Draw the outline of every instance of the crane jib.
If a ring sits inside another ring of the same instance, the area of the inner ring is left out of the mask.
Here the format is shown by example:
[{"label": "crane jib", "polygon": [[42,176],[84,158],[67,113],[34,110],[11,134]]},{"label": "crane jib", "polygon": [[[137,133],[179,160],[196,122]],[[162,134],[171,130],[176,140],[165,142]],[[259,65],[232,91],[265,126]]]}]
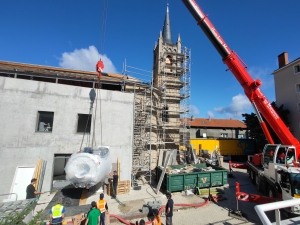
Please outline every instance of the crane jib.
[{"label": "crane jib", "polygon": [[223,59],[227,57],[231,52],[230,48],[228,47],[226,43],[222,38],[221,36],[215,28],[202,11],[194,0],[183,0],[183,2],[186,6],[197,22],[198,24],[209,39],[219,53]]},{"label": "crane jib", "polygon": [[[197,4],[195,0],[182,0],[185,5],[199,25],[221,56],[224,62],[228,67],[235,77],[239,82],[243,88],[246,95],[252,103],[254,101],[259,113],[261,113],[273,130],[281,140],[282,144],[289,145],[294,145],[299,152],[300,149],[300,145],[299,141],[295,138],[289,129],[278,115],[262,92],[260,91],[259,86],[261,85],[261,81],[257,80],[254,81],[243,65],[241,59],[232,51],[230,49],[214,27]],[[263,120],[260,124],[264,124]],[[299,155],[300,158],[300,152]]]}]

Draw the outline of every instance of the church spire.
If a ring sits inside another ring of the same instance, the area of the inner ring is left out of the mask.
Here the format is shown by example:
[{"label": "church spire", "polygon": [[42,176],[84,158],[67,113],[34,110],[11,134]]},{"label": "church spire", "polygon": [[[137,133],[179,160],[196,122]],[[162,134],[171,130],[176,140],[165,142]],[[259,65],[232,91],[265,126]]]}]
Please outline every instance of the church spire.
[{"label": "church spire", "polygon": [[172,39],[171,29],[169,16],[169,12],[168,3],[167,5],[167,9],[164,22],[163,31],[162,36],[163,34],[163,42],[169,44],[173,44]]}]

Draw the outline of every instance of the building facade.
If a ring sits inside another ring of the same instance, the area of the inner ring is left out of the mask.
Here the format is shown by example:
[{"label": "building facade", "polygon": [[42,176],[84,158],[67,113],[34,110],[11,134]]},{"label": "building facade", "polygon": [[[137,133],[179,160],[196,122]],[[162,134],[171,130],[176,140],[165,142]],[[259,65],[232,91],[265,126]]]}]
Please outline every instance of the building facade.
[{"label": "building facade", "polygon": [[273,72],[275,88],[276,103],[278,106],[283,105],[286,110],[287,108],[290,112],[289,117],[289,122],[290,122],[289,126],[290,130],[295,137],[300,141],[300,58],[295,59],[291,62],[288,61],[288,53],[284,52],[278,56],[278,60],[279,68]]},{"label": "building facade", "polygon": [[[94,102],[91,114],[91,120],[87,123],[91,105],[90,95],[93,86],[97,85],[97,78],[95,73],[83,72],[47,67],[4,62],[0,62],[0,112],[1,118],[0,123],[1,127],[0,132],[0,171],[5,177],[0,188],[0,193],[11,193],[17,184],[15,180],[17,168],[34,167],[38,159],[46,160],[47,164],[43,184],[43,190],[51,190],[52,182],[56,175],[64,173],[64,165],[58,165],[55,157],[69,156],[87,146],[109,146],[112,162],[116,163],[119,156],[121,160],[120,180],[130,180],[131,176],[133,128],[133,111],[134,99],[133,94],[107,90],[97,89],[97,97]],[[104,76],[103,81],[119,86],[117,80]],[[31,178],[25,181],[28,186]],[[58,167],[62,167],[61,171],[57,171]]]},{"label": "building facade", "polygon": [[201,118],[195,118],[194,120],[190,122],[190,133],[191,139],[199,138],[212,139],[226,138],[229,139],[247,139],[248,137],[248,131],[246,125],[242,122],[238,120],[230,119],[223,119]]}]

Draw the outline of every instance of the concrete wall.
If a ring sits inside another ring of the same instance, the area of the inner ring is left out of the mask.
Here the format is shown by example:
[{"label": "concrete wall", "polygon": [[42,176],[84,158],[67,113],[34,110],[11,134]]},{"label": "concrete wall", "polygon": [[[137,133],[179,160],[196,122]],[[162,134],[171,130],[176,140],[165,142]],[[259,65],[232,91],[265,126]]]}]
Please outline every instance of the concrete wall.
[{"label": "concrete wall", "polygon": [[[42,190],[46,191],[50,189],[52,179],[54,154],[67,154],[79,151],[83,135],[82,133],[77,133],[77,122],[78,113],[83,114],[88,114],[90,105],[89,93],[91,89],[82,87],[10,78],[0,77],[0,157],[0,170],[1,178],[0,193],[6,193],[10,192],[15,172],[17,166],[35,166],[38,159],[43,159],[47,161],[47,165],[45,177]],[[120,180],[130,180],[131,176],[133,131],[133,94],[103,90],[101,90],[100,95],[101,101],[98,100],[98,106],[95,130],[97,145],[110,146],[112,162],[116,163],[119,156],[121,160],[121,167]],[[47,111],[54,112],[53,132],[37,132],[37,127],[38,111]],[[83,147],[87,141],[85,139]]]}]

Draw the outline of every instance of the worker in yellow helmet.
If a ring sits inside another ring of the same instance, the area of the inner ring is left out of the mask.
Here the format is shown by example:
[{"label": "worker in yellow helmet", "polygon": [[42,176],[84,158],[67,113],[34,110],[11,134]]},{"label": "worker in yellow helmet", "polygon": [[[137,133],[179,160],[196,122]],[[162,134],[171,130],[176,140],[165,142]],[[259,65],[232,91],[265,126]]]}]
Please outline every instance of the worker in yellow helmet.
[{"label": "worker in yellow helmet", "polygon": [[53,225],[62,225],[62,223],[64,219],[65,207],[60,203],[62,203],[62,199],[60,196],[57,200],[57,204],[51,208],[50,213],[50,223]]},{"label": "worker in yellow helmet", "polygon": [[100,218],[101,224],[101,225],[105,225],[105,212],[109,212],[108,211],[107,201],[105,200],[104,199],[104,195],[102,192],[100,195],[100,200],[97,201],[97,208],[100,210],[101,214]]}]

